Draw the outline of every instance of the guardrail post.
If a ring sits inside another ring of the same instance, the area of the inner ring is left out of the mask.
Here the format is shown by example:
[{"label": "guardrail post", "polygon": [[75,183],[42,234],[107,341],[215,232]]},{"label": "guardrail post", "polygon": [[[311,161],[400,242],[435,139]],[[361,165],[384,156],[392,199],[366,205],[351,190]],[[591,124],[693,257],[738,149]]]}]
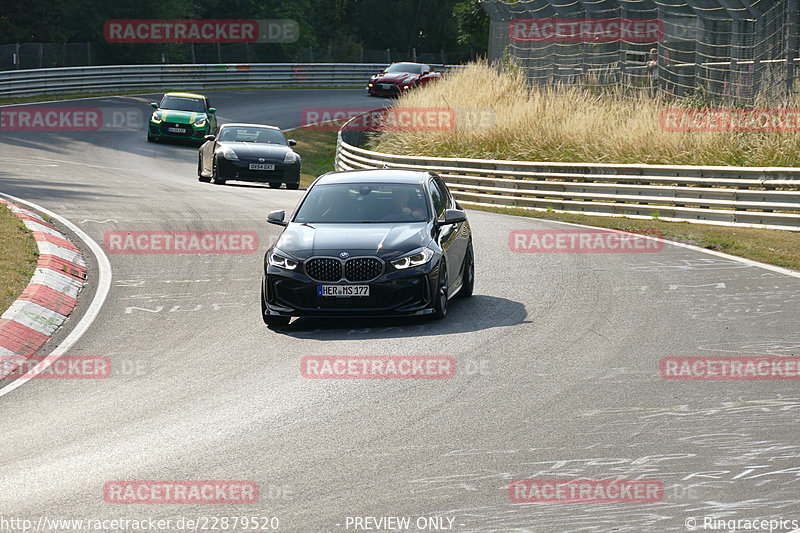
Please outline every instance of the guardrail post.
[{"label": "guardrail post", "polygon": [[791,96],[794,80],[794,61],[797,54],[797,30],[798,0],[787,0],[786,23],[786,96],[787,104]]}]

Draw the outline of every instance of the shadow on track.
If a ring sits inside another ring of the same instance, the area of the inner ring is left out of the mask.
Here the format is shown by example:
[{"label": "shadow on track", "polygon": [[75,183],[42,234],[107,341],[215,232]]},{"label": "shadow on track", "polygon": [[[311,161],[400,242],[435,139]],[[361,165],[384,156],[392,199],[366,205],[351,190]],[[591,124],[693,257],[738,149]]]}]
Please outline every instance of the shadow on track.
[{"label": "shadow on track", "polygon": [[296,319],[287,327],[272,330],[276,333],[298,338],[312,338],[320,340],[375,339],[432,336],[448,334],[473,332],[498,327],[512,326],[524,323],[527,316],[527,311],[522,303],[502,298],[477,294],[468,299],[454,298],[450,300],[448,314],[443,320],[436,320],[429,317],[353,318],[314,318],[308,317]]}]

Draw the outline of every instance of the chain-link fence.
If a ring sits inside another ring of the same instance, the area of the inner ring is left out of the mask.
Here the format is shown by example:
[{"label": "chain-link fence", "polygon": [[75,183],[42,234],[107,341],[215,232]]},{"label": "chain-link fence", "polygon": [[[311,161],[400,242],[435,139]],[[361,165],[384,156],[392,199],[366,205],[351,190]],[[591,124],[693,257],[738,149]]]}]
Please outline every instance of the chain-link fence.
[{"label": "chain-link fence", "polygon": [[93,51],[91,43],[67,43],[63,44],[41,43],[24,43],[20,44],[10,44],[0,45],[0,70],[18,69],[51,68],[65,66],[81,66],[91,64]]},{"label": "chain-link fence", "polygon": [[343,62],[348,63],[390,63],[396,61],[414,61],[436,65],[447,64],[445,51],[429,52],[419,52],[415,49],[407,50],[386,49],[382,50],[366,49],[354,44],[344,46],[320,48],[304,47],[279,48],[272,44],[253,43],[247,44],[179,44],[157,45],[119,45],[127,47],[125,56],[118,54],[112,57],[108,52],[111,46],[107,43],[70,43],[62,44],[42,43],[0,44],[0,70],[49,68],[67,66],[78,66],[110,64],[180,63],[186,64],[272,62],[311,63]]},{"label": "chain-link fence", "polygon": [[793,86],[797,46],[798,0],[525,0],[514,2],[480,0],[491,19],[489,60],[512,60],[525,70],[532,84],[541,84],[557,82],[650,91],[670,97],[693,97],[701,101],[724,101],[748,105],[778,101],[785,98]]}]

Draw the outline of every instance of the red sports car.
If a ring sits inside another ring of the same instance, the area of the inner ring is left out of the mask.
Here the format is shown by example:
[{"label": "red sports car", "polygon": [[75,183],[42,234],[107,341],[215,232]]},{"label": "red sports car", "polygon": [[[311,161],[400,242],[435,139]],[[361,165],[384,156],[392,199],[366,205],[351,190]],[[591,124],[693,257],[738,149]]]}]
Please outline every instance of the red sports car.
[{"label": "red sports car", "polygon": [[441,78],[441,73],[433,70],[429,65],[409,62],[401,62],[392,64],[377,74],[370,77],[367,88],[369,94],[379,96],[397,96],[409,89],[435,81]]}]

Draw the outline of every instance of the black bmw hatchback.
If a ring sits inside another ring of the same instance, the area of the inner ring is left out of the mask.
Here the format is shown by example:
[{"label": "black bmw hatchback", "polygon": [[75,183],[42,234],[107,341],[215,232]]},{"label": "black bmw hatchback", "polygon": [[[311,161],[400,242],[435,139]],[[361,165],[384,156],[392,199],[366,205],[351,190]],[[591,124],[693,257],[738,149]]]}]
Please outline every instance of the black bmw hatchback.
[{"label": "black bmw hatchback", "polygon": [[442,179],[434,173],[386,169],[333,172],[320,176],[309,188],[287,223],[284,211],[269,212],[268,222],[284,226],[284,230],[265,256],[261,298],[263,322],[271,326],[284,326],[295,316],[348,316],[359,317],[430,315],[441,319],[446,315],[449,299],[455,295],[471,296],[474,283],[474,257],[470,227],[465,212],[453,198]]}]

